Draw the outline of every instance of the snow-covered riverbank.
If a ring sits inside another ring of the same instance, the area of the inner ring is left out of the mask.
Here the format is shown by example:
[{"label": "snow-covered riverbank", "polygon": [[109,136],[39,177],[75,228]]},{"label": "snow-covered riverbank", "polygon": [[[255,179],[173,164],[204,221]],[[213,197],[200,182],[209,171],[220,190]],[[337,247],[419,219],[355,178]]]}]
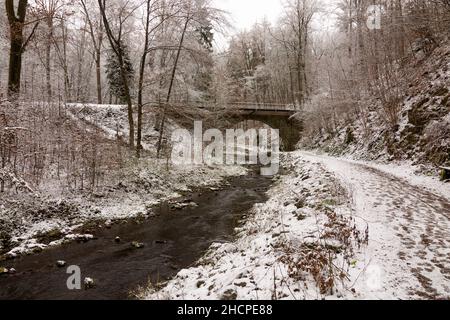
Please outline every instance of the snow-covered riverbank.
[{"label": "snow-covered riverbank", "polygon": [[[118,220],[137,218],[145,218],[153,214],[152,207],[158,203],[179,197],[181,193],[189,193],[191,189],[212,187],[216,188],[228,177],[244,175],[248,170],[239,166],[199,166],[189,165],[175,166],[165,156],[158,160],[153,153],[158,134],[154,129],[155,115],[150,112],[146,114],[144,125],[144,147],[146,154],[143,159],[134,159],[134,153],[122,144],[126,137],[128,129],[127,124],[126,107],[111,105],[74,104],[66,106],[68,135],[82,131],[86,135],[76,136],[76,140],[87,140],[92,139],[104,141],[105,145],[97,144],[94,157],[89,160],[85,160],[84,167],[74,168],[72,174],[76,176],[75,183],[70,183],[71,175],[66,172],[60,172],[59,165],[50,166],[40,184],[30,189],[28,183],[10,170],[6,172],[11,175],[16,188],[10,188],[0,197],[0,257],[14,257],[20,254],[38,252],[47,247],[75,239],[88,240],[93,237],[88,231],[93,227],[108,226]],[[120,158],[120,165],[113,165],[108,163],[114,157]],[[167,131],[170,132],[177,127],[168,121]],[[86,152],[81,145],[77,152]],[[26,191],[17,193],[17,186]],[[98,180],[95,184],[90,179]],[[95,170],[95,174],[88,177]]]},{"label": "snow-covered riverbank", "polygon": [[42,187],[42,191],[36,195],[16,194],[3,194],[0,200],[0,250],[10,249],[5,253],[5,257],[13,257],[19,254],[40,251],[48,246],[57,245],[65,241],[70,241],[77,238],[84,239],[93,238],[88,234],[76,234],[87,229],[82,227],[87,224],[102,225],[107,226],[117,220],[136,218],[145,218],[152,215],[152,207],[159,202],[177,198],[183,193],[187,193],[193,188],[217,188],[227,177],[244,175],[247,171],[242,167],[235,166],[213,167],[200,167],[196,166],[172,167],[168,170],[165,161],[157,161],[153,159],[148,159],[126,166],[111,177],[111,182],[93,192],[89,190],[77,192],[52,193],[52,186]]},{"label": "snow-covered riverbank", "polygon": [[256,205],[244,226],[238,230],[237,241],[230,243],[212,245],[208,253],[196,267],[182,271],[170,282],[151,286],[140,296],[147,299],[380,299],[448,298],[450,294],[450,253],[448,249],[450,241],[449,227],[450,203],[440,193],[448,186],[441,183],[434,192],[418,187],[418,178],[411,175],[400,177],[373,167],[351,161],[301,152],[289,154],[283,159],[286,175],[268,192],[270,199],[267,203]]},{"label": "snow-covered riverbank", "polygon": [[208,254],[200,261],[198,266],[180,272],[177,277],[165,284],[148,289],[143,295],[146,299],[317,299],[328,297],[356,296],[358,292],[353,292],[348,277],[354,273],[355,266],[354,253],[365,246],[366,239],[366,224],[354,220],[345,192],[336,181],[334,177],[317,164],[312,164],[295,155],[287,154],[283,159],[285,174],[268,193],[270,197],[270,201],[255,206],[243,227],[238,230],[238,236],[236,242],[223,244],[213,244]]}]

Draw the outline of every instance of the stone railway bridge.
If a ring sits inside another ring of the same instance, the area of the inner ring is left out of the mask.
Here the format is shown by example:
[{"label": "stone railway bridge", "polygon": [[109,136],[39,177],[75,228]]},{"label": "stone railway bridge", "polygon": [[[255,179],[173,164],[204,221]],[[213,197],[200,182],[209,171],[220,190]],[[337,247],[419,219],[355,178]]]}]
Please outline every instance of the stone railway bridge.
[{"label": "stone railway bridge", "polygon": [[292,117],[299,111],[292,106],[279,104],[263,104],[244,102],[246,103],[231,103],[225,107],[219,108],[213,107],[199,103],[192,102],[190,103],[181,103],[171,104],[166,107],[167,116],[182,126],[188,128],[192,127],[195,120],[203,120],[212,127],[223,128],[234,126],[244,121],[249,120],[257,121],[265,124],[274,129],[279,129],[283,151],[294,151],[296,145],[300,140],[303,127],[301,120]]}]

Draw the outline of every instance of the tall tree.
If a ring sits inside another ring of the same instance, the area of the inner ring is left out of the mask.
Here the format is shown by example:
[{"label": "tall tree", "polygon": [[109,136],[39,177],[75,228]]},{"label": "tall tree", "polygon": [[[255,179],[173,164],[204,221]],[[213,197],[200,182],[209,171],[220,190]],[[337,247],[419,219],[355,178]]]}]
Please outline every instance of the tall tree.
[{"label": "tall tree", "polygon": [[137,137],[136,150],[138,159],[141,155],[142,145],[142,139],[143,105],[143,100],[144,80],[145,70],[147,62],[147,58],[149,51],[150,26],[151,18],[151,0],[146,0],[145,20],[144,27],[144,33],[145,31],[144,40],[144,44],[141,58],[139,71],[138,90],[138,108],[137,131]]},{"label": "tall tree", "polygon": [[10,32],[10,44],[9,65],[8,88],[8,98],[11,100],[17,99],[20,92],[20,85],[22,65],[22,57],[27,45],[33,36],[38,26],[38,21],[34,26],[32,31],[26,40],[24,37],[24,32],[28,1],[26,0],[19,0],[16,14],[15,7],[15,0],[5,0],[6,12],[7,14]]},{"label": "tall tree", "polygon": [[45,58],[44,62],[45,70],[46,88],[47,100],[50,102],[52,98],[52,45],[54,44],[55,20],[56,18],[63,19],[66,13],[64,9],[69,4],[61,0],[35,0],[35,10],[40,19],[44,20],[46,25],[45,48]]},{"label": "tall tree", "polygon": [[106,12],[106,0],[98,0],[99,7],[108,40],[112,49],[118,60],[119,68],[124,90],[124,97],[126,101],[128,109],[129,137],[129,146],[133,149],[135,142],[135,132],[134,125],[133,108],[128,75],[124,58],[125,51],[123,45],[123,28],[125,22],[129,16],[124,17],[122,14],[125,10],[121,10],[118,19],[118,30],[115,35],[112,29]]},{"label": "tall tree", "polygon": [[[126,94],[125,85],[122,78],[122,73],[119,60],[113,50],[111,49],[108,54],[106,66],[106,72],[109,85],[111,93],[118,99],[120,103],[127,103],[127,98]],[[131,61],[128,47],[124,44],[120,44],[123,52],[123,58],[124,69],[126,76],[127,82],[130,88],[134,78],[134,70],[133,65]]]},{"label": "tall tree", "polygon": [[184,42],[186,33],[189,25],[193,17],[191,11],[191,5],[190,0],[186,14],[184,26],[181,35],[176,55],[171,75],[170,82],[165,102],[163,109],[161,122],[159,130],[159,137],[157,145],[157,155],[159,159],[162,146],[162,141],[163,139],[166,120],[166,108],[170,101],[174,83],[179,61],[183,47]]},{"label": "tall tree", "polygon": [[97,22],[93,21],[92,14],[89,13],[89,10],[85,0],[80,0],[82,7],[84,15],[85,14],[89,29],[89,33],[91,38],[94,49],[93,55],[95,63],[96,69],[96,75],[97,97],[97,103],[102,104],[103,97],[102,96],[101,68],[101,60],[102,56],[101,51],[103,43],[104,32],[103,28],[103,24],[100,18]]}]

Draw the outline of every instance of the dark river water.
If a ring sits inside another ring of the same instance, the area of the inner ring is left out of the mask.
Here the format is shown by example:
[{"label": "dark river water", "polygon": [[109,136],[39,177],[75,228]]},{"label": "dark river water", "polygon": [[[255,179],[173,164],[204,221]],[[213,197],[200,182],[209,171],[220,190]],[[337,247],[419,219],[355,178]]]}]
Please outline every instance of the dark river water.
[{"label": "dark river water", "polygon": [[[233,241],[234,230],[239,224],[243,217],[254,204],[267,201],[266,192],[272,183],[272,179],[253,173],[246,176],[229,179],[229,185],[218,191],[210,191],[191,195],[189,199],[197,203],[198,207],[179,210],[173,209],[167,204],[163,204],[157,208],[159,215],[140,223],[133,221],[114,225],[109,229],[100,229],[93,233],[97,239],[86,243],[71,243],[46,250],[38,254],[2,262],[5,267],[17,269],[17,274],[0,276],[0,300],[17,299],[131,299],[130,292],[141,286],[145,286],[149,281],[160,282],[171,278],[182,269],[193,265],[206,251],[212,242]],[[68,290],[66,283],[69,276],[66,272],[66,268],[58,268],[55,263],[59,260],[66,261],[67,265],[76,265],[80,267],[82,279],[89,277],[95,279],[95,287],[88,290]],[[134,241],[145,243],[144,248],[138,249],[131,247]],[[120,237],[121,243],[115,243],[115,237]]]}]

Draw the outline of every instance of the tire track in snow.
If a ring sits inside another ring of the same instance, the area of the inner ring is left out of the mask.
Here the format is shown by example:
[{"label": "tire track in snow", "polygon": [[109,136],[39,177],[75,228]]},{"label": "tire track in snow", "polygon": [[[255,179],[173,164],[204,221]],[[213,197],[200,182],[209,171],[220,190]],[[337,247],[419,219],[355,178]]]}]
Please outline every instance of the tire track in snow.
[{"label": "tire track in snow", "polygon": [[433,299],[450,297],[450,200],[414,185],[381,170],[366,165],[324,156],[318,156],[307,153],[300,153],[309,161],[322,163],[325,167],[336,175],[347,187],[352,194],[354,203],[355,214],[369,224],[369,245],[365,253],[366,259],[383,270],[384,275],[379,297]]}]

